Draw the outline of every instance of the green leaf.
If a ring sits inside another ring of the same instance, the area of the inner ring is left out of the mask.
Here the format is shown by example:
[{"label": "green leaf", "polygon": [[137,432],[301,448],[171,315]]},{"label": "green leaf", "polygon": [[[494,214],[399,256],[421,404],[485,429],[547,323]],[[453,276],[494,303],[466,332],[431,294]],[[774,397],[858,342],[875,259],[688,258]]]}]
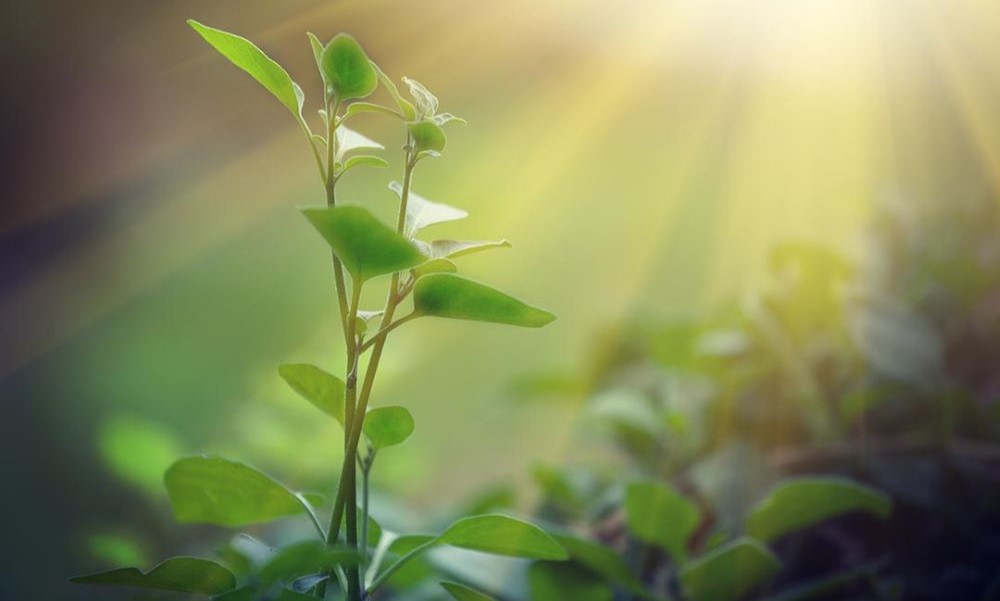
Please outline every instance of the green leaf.
[{"label": "green leaf", "polygon": [[572,560],[599,576],[608,582],[620,585],[631,591],[645,596],[647,593],[623,558],[621,554],[599,543],[567,535],[553,534],[553,538],[567,550]]},{"label": "green leaf", "polygon": [[417,119],[426,119],[433,118],[437,113],[439,101],[436,96],[432,93],[424,86],[417,81],[407,77],[403,77],[402,80],[408,87],[411,95],[413,97],[415,106],[417,110]]},{"label": "green leaf", "polygon": [[451,122],[456,122],[462,125],[468,125],[467,121],[463,118],[454,115],[450,113],[443,113],[434,116],[433,120],[436,125],[441,126],[445,125]]},{"label": "green leaf", "polygon": [[400,94],[396,85],[374,62],[373,66],[377,73],[379,80],[385,89],[390,93],[400,110],[405,119],[409,121],[416,119],[416,111],[413,105]]},{"label": "green leaf", "polygon": [[433,259],[440,258],[455,258],[495,248],[509,248],[513,245],[506,239],[497,241],[460,241],[443,239],[441,240],[435,240],[430,243],[419,242],[425,254]]},{"label": "green leaf", "polygon": [[281,364],[278,369],[279,374],[297,394],[328,415],[334,418],[343,425],[345,417],[345,383],[338,378],[315,366],[308,364]]},{"label": "green leaf", "polygon": [[566,550],[550,536],[542,530],[532,524],[502,515],[485,515],[464,518],[449,526],[437,539],[439,543],[467,549],[500,555],[543,560],[564,560],[568,558]]},{"label": "green leaf", "polygon": [[367,166],[379,168],[385,168],[389,167],[389,163],[385,160],[379,157],[371,155],[359,155],[347,159],[343,166],[342,173],[358,166]]},{"label": "green leaf", "polygon": [[307,36],[309,40],[311,49],[312,50],[316,65],[324,82],[324,86],[327,84],[325,74],[323,70],[322,59],[322,55],[325,47],[319,39],[312,32],[307,32]]},{"label": "green leaf", "polygon": [[455,263],[447,259],[440,258],[438,259],[432,259],[412,269],[411,271],[415,280],[427,275],[434,273],[456,273],[458,269]]},{"label": "green leaf", "polygon": [[402,118],[401,114],[391,108],[379,104],[367,102],[354,102],[349,105],[345,113],[345,117],[349,117],[360,114],[371,113],[378,113],[390,115],[398,118]]},{"label": "green leaf", "polygon": [[135,567],[117,569],[90,575],[75,577],[70,582],[81,584],[116,586],[215,595],[234,589],[236,585],[235,577],[229,570],[214,562],[204,559],[189,557],[176,557],[168,559],[145,574]]},{"label": "green leaf", "polygon": [[165,469],[182,454],[180,444],[171,431],[158,423],[133,416],[113,415],[102,423],[99,433],[99,450],[104,461],[118,477],[152,494],[160,494],[162,490],[162,476]]},{"label": "green leaf", "polygon": [[263,585],[269,585],[280,582],[289,583],[299,577],[311,574],[327,572],[338,566],[356,565],[360,562],[357,552],[344,549],[333,548],[319,540],[308,540],[287,546],[274,555],[261,569],[258,576]]},{"label": "green leaf", "polygon": [[276,97],[297,118],[301,120],[302,97],[301,92],[284,69],[247,39],[221,30],[206,26],[194,20],[187,20],[188,24],[196,31],[212,46],[235,65],[249,74]]},{"label": "green leaf", "polygon": [[[466,211],[441,203],[431,201],[415,193],[411,189],[407,198],[406,223],[404,229],[404,234],[411,239],[418,231],[431,225],[462,219],[469,215]],[[401,184],[394,181],[389,183],[389,188],[401,198],[403,190]]]},{"label": "green leaf", "polygon": [[584,568],[570,563],[535,563],[530,568],[528,574],[528,583],[532,601],[612,601],[613,593],[610,587]]},{"label": "green leaf", "polygon": [[[359,310],[357,314],[357,331],[358,335],[365,335],[369,329],[372,321],[378,319],[384,314],[384,310],[373,311]],[[419,269],[419,265],[418,267],[414,269]]]},{"label": "green leaf", "polygon": [[631,483],[626,490],[626,516],[630,530],[639,539],[667,550],[676,561],[683,563],[686,558],[686,545],[688,540],[698,526],[700,519],[700,512],[698,506],[663,483],[648,481]]},{"label": "green leaf", "polygon": [[286,588],[280,588],[276,590],[258,590],[258,587],[252,586],[245,586],[235,590],[213,598],[213,601],[259,601],[266,598],[269,601],[315,601],[315,597]]},{"label": "green leaf", "polygon": [[377,450],[400,444],[406,440],[412,433],[414,429],[414,421],[409,411],[403,407],[397,406],[375,408],[367,412],[364,422],[363,431],[373,449]]},{"label": "green leaf", "polygon": [[735,601],[772,577],[781,565],[772,552],[756,541],[746,538],[741,538],[704,555],[693,561],[681,570],[679,578],[685,592],[692,601]]},{"label": "green leaf", "polygon": [[361,149],[376,150],[380,150],[385,149],[383,145],[354,130],[340,124],[336,129],[335,133],[337,144],[335,159],[337,163],[344,163],[346,155],[352,151]]},{"label": "green leaf", "polygon": [[799,478],[781,483],[750,511],[747,521],[747,534],[766,542],[773,541],[790,532],[806,528],[828,519],[851,512],[863,511],[880,518],[886,518],[891,513],[891,501],[887,496],[876,490],[842,478],[827,477],[823,478]]},{"label": "green leaf", "polygon": [[492,597],[459,583],[445,581],[438,583],[457,601],[495,601]]},{"label": "green leaf", "polygon": [[547,311],[527,304],[499,290],[457,275],[444,273],[428,275],[417,280],[414,289],[414,312],[420,315],[489,322],[528,327],[541,327],[553,321],[556,317]]},{"label": "green leaf", "polygon": [[424,262],[424,256],[404,238],[380,222],[368,211],[360,207],[347,206],[330,208],[312,208],[301,211],[326,240],[356,282],[410,268]]},{"label": "green leaf", "polygon": [[374,91],[378,83],[378,76],[371,62],[358,42],[350,35],[342,33],[334,37],[325,48],[322,54],[322,70],[327,84],[332,87],[335,94],[340,101],[366,97]]},{"label": "green leaf", "polygon": [[413,140],[414,149],[418,152],[425,152],[442,153],[446,145],[447,138],[442,128],[430,119],[409,124],[409,132]]},{"label": "green leaf", "polygon": [[297,514],[305,510],[301,500],[291,491],[268,476],[246,465],[217,457],[188,457],[175,462],[167,471],[164,478],[176,521],[183,523],[205,523],[230,527],[234,527],[267,522],[280,517]]}]

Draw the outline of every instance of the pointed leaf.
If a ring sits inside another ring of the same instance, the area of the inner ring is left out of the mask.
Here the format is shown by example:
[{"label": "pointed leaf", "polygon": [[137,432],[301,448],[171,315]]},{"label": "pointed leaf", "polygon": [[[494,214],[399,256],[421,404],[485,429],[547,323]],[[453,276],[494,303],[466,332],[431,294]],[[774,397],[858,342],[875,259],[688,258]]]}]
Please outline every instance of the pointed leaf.
[{"label": "pointed leaf", "polygon": [[385,149],[383,145],[354,130],[340,124],[336,129],[336,136],[337,144],[335,160],[339,163],[345,163],[344,159],[348,153],[360,149],[365,149],[380,150]]},{"label": "pointed leaf", "polygon": [[457,601],[495,601],[492,597],[459,583],[445,581],[439,583],[449,594],[453,598]]},{"label": "pointed leaf", "polygon": [[546,563],[540,562],[532,565],[528,572],[528,583],[532,601],[612,601],[613,595],[611,588],[592,573],[578,565],[571,563]]},{"label": "pointed leaf", "polygon": [[891,510],[891,502],[887,496],[878,491],[843,478],[829,477],[825,478],[799,478],[781,483],[750,511],[747,521],[747,534],[766,542],[772,541],[790,532],[803,529],[828,519],[851,512],[862,511],[881,518],[888,517]]},{"label": "pointed leaf", "polygon": [[357,316],[356,329],[357,327],[357,334],[362,336],[366,334],[368,331],[372,321],[381,317],[385,312],[381,310],[377,311],[371,311],[359,310]]},{"label": "pointed leaf", "polygon": [[325,48],[322,55],[322,70],[327,84],[331,86],[338,99],[342,101],[366,97],[374,91],[378,83],[377,74],[371,62],[358,42],[350,35],[342,33],[334,37]]},{"label": "pointed leaf", "polygon": [[427,151],[437,153],[442,153],[446,145],[447,139],[446,135],[441,127],[431,120],[426,120],[409,124],[409,132],[413,140],[414,147],[417,152],[423,152]]},{"label": "pointed leaf", "polygon": [[468,125],[467,121],[464,118],[458,117],[450,113],[443,113],[434,116],[433,120],[436,125],[441,126],[445,125],[451,122],[456,122],[462,125]]},{"label": "pointed leaf", "polygon": [[403,77],[402,80],[408,87],[411,95],[413,97],[418,119],[426,119],[433,118],[437,113],[439,103],[437,97],[424,86],[417,81],[407,77]]},{"label": "pointed leaf", "polygon": [[345,385],[343,381],[319,368],[309,364],[281,364],[278,369],[279,374],[297,394],[328,415],[334,418],[343,425],[345,417]]},{"label": "pointed leaf", "polygon": [[389,167],[389,163],[385,160],[379,157],[371,155],[358,155],[347,159],[343,166],[341,173],[345,172],[357,166],[367,166],[379,168],[385,168]]},{"label": "pointed leaf", "polygon": [[177,461],[167,470],[164,479],[176,521],[183,523],[204,523],[230,527],[234,527],[267,522],[277,518],[296,514],[305,511],[301,500],[291,491],[268,476],[246,465],[217,457],[189,457]]},{"label": "pointed leaf", "polygon": [[685,562],[687,541],[694,532],[700,522],[700,512],[698,506],[663,483],[649,481],[634,483],[628,486],[626,493],[626,512],[629,528],[638,539],[656,545],[668,551],[677,562]]},{"label": "pointed leaf", "polygon": [[323,79],[324,85],[327,83],[323,69],[322,60],[322,55],[325,48],[321,41],[311,32],[307,32],[307,35],[316,65]]},{"label": "pointed leaf", "polygon": [[411,271],[415,280],[427,275],[434,273],[456,273],[458,269],[455,263],[447,259],[440,258],[438,259],[432,259],[412,269]]},{"label": "pointed leaf", "polygon": [[362,280],[410,268],[424,262],[424,257],[412,244],[376,219],[369,211],[360,207],[346,206],[344,207],[303,209],[303,213],[326,240],[355,280]]},{"label": "pointed leaf", "polygon": [[376,71],[379,79],[385,89],[390,93],[400,110],[405,119],[411,121],[416,119],[416,110],[410,102],[403,98],[394,82],[374,63],[372,63],[373,67]]},{"label": "pointed leaf", "polygon": [[[431,225],[462,219],[469,215],[466,211],[441,203],[431,201],[415,193],[411,190],[408,195],[406,217],[406,225],[403,232],[410,239],[420,230]],[[389,188],[401,198],[402,194],[402,185],[394,181],[389,183]]]},{"label": "pointed leaf", "polygon": [[191,557],[175,557],[166,560],[145,574],[135,567],[117,569],[71,579],[72,583],[127,587],[213,595],[220,594],[235,588],[236,582],[234,575],[224,567],[212,561]]},{"label": "pointed leaf", "polygon": [[403,407],[394,406],[374,408],[366,413],[363,430],[371,446],[376,450],[400,444],[406,440],[412,433],[414,429],[414,421],[409,411]]},{"label": "pointed leaf", "polygon": [[270,92],[298,118],[301,119],[301,94],[285,70],[247,39],[221,30],[206,26],[194,20],[189,20],[188,24],[196,31],[212,46],[235,65],[249,74]]},{"label": "pointed leaf", "polygon": [[500,555],[543,560],[564,560],[568,558],[567,551],[549,535],[533,524],[502,515],[484,515],[464,518],[451,525],[437,539],[440,543],[467,549]]},{"label": "pointed leaf", "polygon": [[547,311],[529,305],[499,290],[454,274],[433,274],[420,278],[416,283],[414,289],[414,311],[420,315],[489,322],[528,327],[541,327],[554,320],[555,316]]},{"label": "pointed leaf", "polygon": [[429,245],[429,256],[432,258],[455,258],[495,248],[509,248],[513,245],[506,239],[495,241],[464,241],[448,240],[434,240]]},{"label": "pointed leaf", "polygon": [[779,562],[772,552],[758,542],[748,538],[741,538],[703,555],[686,566],[680,573],[680,581],[688,597],[693,601],[735,601],[772,577],[779,568]]}]

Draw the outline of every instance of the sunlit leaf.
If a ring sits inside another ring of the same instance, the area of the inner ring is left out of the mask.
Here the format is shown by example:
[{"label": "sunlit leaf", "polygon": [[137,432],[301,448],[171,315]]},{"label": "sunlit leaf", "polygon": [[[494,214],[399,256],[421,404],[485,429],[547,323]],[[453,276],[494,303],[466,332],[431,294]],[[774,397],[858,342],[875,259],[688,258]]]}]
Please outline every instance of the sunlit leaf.
[{"label": "sunlit leaf", "polygon": [[321,41],[311,32],[307,32],[307,35],[314,58],[317,67],[324,81],[324,85],[327,83],[325,74],[323,69],[322,58],[323,52],[325,47]]},{"label": "sunlit leaf", "polygon": [[354,130],[340,124],[336,129],[335,137],[336,135],[337,145],[335,159],[337,163],[345,163],[345,158],[347,154],[353,151],[362,149],[373,150],[380,150],[385,149],[383,145]]},{"label": "sunlit leaf", "polygon": [[279,374],[297,394],[325,413],[333,417],[343,425],[345,417],[345,383],[338,378],[315,366],[308,364],[281,364],[278,369]]},{"label": "sunlit leaf", "polygon": [[377,74],[371,62],[358,42],[350,35],[342,33],[334,37],[326,46],[322,55],[322,70],[327,84],[332,87],[337,98],[341,101],[363,98],[371,94],[379,84]]},{"label": "sunlit leaf", "polygon": [[347,159],[343,166],[342,173],[358,166],[368,166],[378,168],[386,168],[390,165],[386,160],[376,156],[370,155],[358,155]]},{"label": "sunlit leaf", "polygon": [[99,434],[99,448],[103,459],[115,474],[126,481],[139,487],[152,494],[159,494],[162,490],[162,475],[166,468],[182,454],[180,444],[171,431],[160,424],[133,416],[111,416],[102,423]]},{"label": "sunlit leaf", "polygon": [[306,575],[327,572],[338,566],[356,565],[360,561],[357,552],[328,546],[324,541],[316,540],[308,540],[284,547],[265,563],[257,576],[263,584],[268,585],[280,582],[289,583],[299,577]]},{"label": "sunlit leaf", "polygon": [[457,601],[495,601],[492,597],[469,587],[458,583],[445,581],[438,583]]},{"label": "sunlit leaf", "polygon": [[219,594],[236,588],[236,581],[234,575],[224,567],[212,561],[190,557],[176,557],[167,560],[145,573],[134,567],[117,569],[71,579],[73,583],[150,589],[213,595]]},{"label": "sunlit leaf", "polygon": [[506,239],[497,241],[460,241],[443,239],[441,240],[435,240],[429,243],[421,242],[419,244],[426,255],[432,258],[455,258],[495,248],[509,248],[513,245]]},{"label": "sunlit leaf", "polygon": [[442,128],[431,120],[425,120],[409,124],[409,133],[413,140],[414,147],[417,152],[423,152],[427,151],[437,153],[443,152],[447,141],[447,137]]},{"label": "sunlit leaf", "polygon": [[529,568],[528,581],[532,601],[611,601],[614,593],[607,584],[590,572],[580,566],[570,563],[535,563]]},{"label": "sunlit leaf", "polygon": [[372,447],[376,450],[400,444],[406,440],[412,433],[414,429],[414,421],[409,411],[403,407],[395,406],[373,408],[366,413],[363,429],[364,433]]},{"label": "sunlit leaf", "polygon": [[363,280],[413,267],[423,262],[425,258],[412,244],[376,219],[369,211],[360,207],[346,206],[344,207],[303,209],[303,213],[330,245],[334,252],[356,281]]},{"label": "sunlit leaf", "polygon": [[527,304],[499,290],[454,274],[432,274],[417,280],[414,289],[414,311],[420,315],[489,322],[528,327],[541,327],[554,320],[555,316],[547,311]]},{"label": "sunlit leaf", "polygon": [[[462,219],[469,215],[466,211],[441,203],[431,201],[415,193],[411,190],[408,195],[405,227],[404,232],[407,237],[411,238],[420,230],[431,225]],[[389,183],[389,188],[402,198],[402,185],[394,181]]]},{"label": "sunlit leaf", "polygon": [[439,103],[437,97],[424,86],[417,81],[411,78],[403,77],[402,80],[408,87],[411,95],[413,97],[418,119],[425,119],[434,117],[437,113]]},{"label": "sunlit leaf", "polygon": [[249,74],[268,90],[298,118],[301,119],[301,93],[284,69],[247,39],[221,30],[206,26],[194,20],[188,20],[188,24],[219,52],[235,65]]},{"label": "sunlit leaf", "polygon": [[566,550],[549,535],[533,524],[502,515],[486,515],[464,518],[449,526],[437,539],[439,543],[472,550],[501,555],[533,559],[552,560],[563,560],[569,558]]},{"label": "sunlit leaf", "polygon": [[434,116],[433,120],[436,125],[441,126],[445,125],[451,122],[456,122],[462,125],[468,125],[467,121],[463,118],[454,115],[450,113],[443,113]]},{"label": "sunlit leaf", "polygon": [[843,478],[826,477],[822,478],[799,478],[781,483],[752,509],[747,519],[747,534],[766,542],[774,540],[788,533],[811,526],[828,519],[851,512],[862,511],[881,518],[888,517],[891,510],[891,502],[887,496],[878,491]]},{"label": "sunlit leaf", "polygon": [[772,577],[779,568],[779,562],[772,552],[756,541],[746,538],[741,538],[703,555],[683,568],[680,573],[680,581],[685,592],[692,601],[735,601]]},{"label": "sunlit leaf", "polygon": [[406,120],[410,121],[416,119],[416,110],[413,105],[400,94],[396,85],[377,65],[373,63],[373,67],[376,71],[379,79],[385,89],[390,93]]},{"label": "sunlit leaf", "polygon": [[625,507],[629,528],[636,537],[645,542],[657,545],[669,552],[676,561],[683,562],[686,558],[686,546],[688,540],[698,526],[700,519],[700,511],[694,503],[663,483],[648,481],[631,483],[627,488]]},{"label": "sunlit leaf", "polygon": [[434,273],[456,273],[458,269],[455,263],[447,259],[440,258],[438,259],[432,259],[416,267],[411,270],[414,278],[415,279]]},{"label": "sunlit leaf", "polygon": [[354,102],[349,105],[345,113],[345,117],[368,113],[378,113],[385,114],[400,118],[401,116],[396,110],[379,104],[367,102]]},{"label": "sunlit leaf", "polygon": [[300,499],[291,491],[268,476],[246,465],[217,457],[189,457],[175,462],[167,471],[164,478],[176,521],[183,523],[205,523],[223,526],[234,527],[267,522],[285,516],[294,515],[304,511]]}]

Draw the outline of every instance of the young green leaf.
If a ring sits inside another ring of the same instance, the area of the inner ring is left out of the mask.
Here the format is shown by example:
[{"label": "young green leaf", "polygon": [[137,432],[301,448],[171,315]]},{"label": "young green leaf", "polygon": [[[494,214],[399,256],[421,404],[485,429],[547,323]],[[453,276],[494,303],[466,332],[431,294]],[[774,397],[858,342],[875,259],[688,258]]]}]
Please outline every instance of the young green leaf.
[{"label": "young green leaf", "polygon": [[740,538],[724,546],[705,554],[692,562],[682,569],[679,576],[682,587],[691,601],[735,601],[772,577],[779,567],[779,562],[772,552],[758,542],[747,538]]},{"label": "young green leaf", "polygon": [[502,515],[484,515],[464,518],[452,524],[436,539],[439,543],[467,549],[500,555],[543,560],[564,560],[568,558],[567,551],[549,535],[533,524]]},{"label": "young green leaf", "polygon": [[394,109],[376,103],[364,102],[355,102],[350,104],[345,112],[345,118],[360,114],[371,113],[380,113],[400,118],[404,117]]},{"label": "young green leaf", "polygon": [[378,83],[378,76],[371,62],[358,42],[350,35],[342,33],[334,37],[322,51],[322,70],[326,83],[332,87],[337,98],[341,101],[364,98],[374,91]]},{"label": "young green leaf", "polygon": [[[415,193],[411,190],[408,196],[404,234],[411,239],[418,231],[431,225],[462,219],[469,215],[466,211],[441,203],[431,201]],[[401,198],[402,194],[402,185],[394,181],[389,183],[389,188]]]},{"label": "young green leaf", "polygon": [[439,126],[443,126],[451,122],[456,122],[462,125],[468,125],[467,120],[449,113],[444,113],[433,116],[433,122]]},{"label": "young green leaf", "polygon": [[265,585],[269,585],[280,582],[289,583],[297,578],[305,575],[328,572],[336,567],[355,565],[359,564],[359,557],[357,552],[328,546],[324,541],[316,540],[308,540],[287,546],[274,555],[261,569],[258,575],[260,582]]},{"label": "young green leaf", "polygon": [[250,41],[242,37],[221,30],[206,26],[194,20],[188,20],[188,24],[196,31],[212,46],[235,65],[249,74],[276,97],[297,119],[301,120],[302,97],[301,90],[291,79],[285,70]]},{"label": "young green leaf", "polygon": [[459,583],[445,581],[439,583],[449,594],[453,598],[457,601],[495,601],[492,597]]},{"label": "young green leaf", "polygon": [[145,574],[135,567],[117,569],[89,575],[72,578],[71,582],[81,584],[116,586],[211,595],[220,594],[235,588],[236,582],[234,575],[227,569],[212,561],[191,557],[175,557],[166,560]]},{"label": "young green leaf", "polygon": [[278,369],[279,374],[297,394],[328,415],[334,418],[343,425],[345,417],[345,385],[343,381],[315,366],[308,364],[281,364]]},{"label": "young green leaf", "polygon": [[322,55],[325,47],[319,39],[312,32],[307,32],[307,35],[316,65],[324,82],[324,86],[327,84],[322,62]]},{"label": "young green leaf", "polygon": [[553,534],[553,538],[567,550],[572,560],[609,582],[619,585],[637,594],[644,596],[648,594],[620,553],[613,550],[599,543],[561,534]]},{"label": "young green leaf", "polygon": [[414,421],[409,411],[403,407],[395,406],[372,408],[365,416],[363,430],[372,448],[376,450],[400,444],[410,437],[414,429]]},{"label": "young green leaf", "polygon": [[417,120],[433,118],[437,113],[439,102],[436,96],[432,93],[424,86],[417,81],[411,78],[403,77],[402,80],[408,87],[417,110]]},{"label": "young green leaf", "polygon": [[413,140],[414,148],[417,152],[423,152],[442,153],[446,145],[447,138],[442,128],[432,120],[425,120],[409,124],[409,133]]},{"label": "young green leaf", "polygon": [[434,273],[456,273],[458,269],[455,263],[447,259],[440,258],[438,259],[432,259],[412,269],[411,271],[415,280],[427,275]]},{"label": "young green leaf", "polygon": [[[360,310],[358,312],[356,328],[357,328],[357,334],[363,336],[368,332],[373,320],[376,320],[384,314],[383,310],[374,311]],[[419,265],[418,267],[414,269],[419,269]]]},{"label": "young green leaf", "polygon": [[376,150],[380,150],[385,149],[383,145],[354,130],[343,125],[339,125],[336,130],[336,134],[337,145],[335,159],[337,163],[344,163],[346,155],[352,151],[361,149]]},{"label": "young green leaf", "polygon": [[363,280],[413,267],[425,261],[424,257],[412,244],[376,219],[370,212],[360,207],[347,206],[343,207],[302,209],[303,214],[326,240],[342,263],[356,281]]},{"label": "young green leaf", "polygon": [[535,563],[530,568],[528,574],[528,583],[532,601],[612,601],[613,595],[611,588],[592,573],[578,565],[571,563]]},{"label": "young green leaf", "polygon": [[788,533],[805,528],[834,517],[856,511],[863,511],[880,518],[886,518],[891,510],[891,502],[887,496],[878,491],[843,478],[827,477],[823,478],[799,478],[781,483],[750,511],[747,521],[747,534],[766,542],[775,540]]},{"label": "young green leaf", "polygon": [[371,63],[376,71],[379,79],[385,89],[390,93],[400,110],[406,120],[411,121],[416,119],[416,108],[400,94],[396,85],[389,76],[387,76],[375,63]]},{"label": "young green leaf", "polygon": [[379,157],[371,155],[358,155],[347,159],[343,166],[341,173],[346,172],[355,167],[360,166],[366,166],[378,168],[385,168],[389,167],[389,163],[385,160]]},{"label": "young green leaf", "polygon": [[424,254],[433,259],[442,258],[455,258],[495,248],[509,248],[513,245],[506,239],[495,241],[461,241],[442,239],[444,240],[435,240],[428,244],[424,242],[418,241],[418,245]]},{"label": "young green leaf", "polygon": [[526,327],[541,327],[554,320],[555,316],[547,311],[527,304],[499,290],[457,275],[441,273],[429,275],[418,279],[414,287],[414,312],[420,315],[489,322]]},{"label": "young green leaf", "polygon": [[650,481],[632,483],[627,488],[625,505],[628,524],[633,534],[642,541],[656,545],[668,551],[676,561],[683,563],[686,558],[686,543],[695,530],[700,520],[700,512],[697,505],[664,484]]},{"label": "young green leaf", "polygon": [[180,523],[204,523],[230,527],[235,527],[266,522],[282,517],[297,514],[305,510],[300,499],[291,491],[268,476],[246,465],[217,457],[189,457],[177,461],[167,471],[164,478],[175,518]]}]

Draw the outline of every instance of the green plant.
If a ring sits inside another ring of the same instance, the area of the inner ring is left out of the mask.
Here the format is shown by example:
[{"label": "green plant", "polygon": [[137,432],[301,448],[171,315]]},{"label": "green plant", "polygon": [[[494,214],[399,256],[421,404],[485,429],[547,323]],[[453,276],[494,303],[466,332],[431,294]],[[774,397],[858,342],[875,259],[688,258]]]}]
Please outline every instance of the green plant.
[{"label": "green plant", "polygon": [[[562,545],[533,524],[502,515],[477,515],[458,520],[439,535],[402,537],[386,534],[368,514],[368,478],[380,451],[406,441],[413,430],[413,418],[404,407],[370,407],[376,377],[389,334],[412,319],[431,316],[541,328],[555,316],[487,285],[457,275],[456,257],[508,245],[506,241],[418,240],[417,235],[427,226],[466,217],[466,211],[424,199],[411,191],[414,172],[422,162],[442,155],[446,145],[445,124],[465,121],[438,110],[438,99],[416,80],[403,78],[411,97],[407,100],[351,36],[340,33],[324,46],[312,33],[308,35],[323,84],[322,133],[314,133],[303,113],[304,93],[283,68],[244,38],[190,20],[189,24],[218,52],[254,78],[289,110],[306,137],[326,194],[326,207],[302,209],[305,218],[330,246],[337,304],[347,360],[342,379],[308,363],[280,365],[279,374],[298,394],[344,426],[344,460],[328,526],[316,514],[317,499],[292,490],[248,465],[217,457],[187,457],[173,463],[164,476],[175,518],[180,522],[239,527],[305,513],[314,525],[319,540],[296,543],[269,555],[242,584],[226,567],[205,559],[173,557],[147,573],[125,568],[73,579],[76,583],[126,586],[213,595],[219,600],[325,598],[331,580],[337,580],[349,601],[367,598],[403,566],[433,547],[445,545],[500,555],[554,561],[569,557]],[[388,161],[366,152],[383,147],[344,125],[361,114],[385,115],[400,122],[405,136],[402,182],[389,184],[400,200],[395,227],[385,226],[365,208],[338,203],[337,183],[357,166],[388,168]],[[389,276],[385,304],[379,311],[361,308],[362,289]],[[444,588],[457,598],[474,598],[477,592],[448,582]],[[381,86],[391,96],[392,106],[365,101]],[[361,369],[361,358],[370,352],[366,369]],[[382,567],[391,556],[396,562]]]}]

